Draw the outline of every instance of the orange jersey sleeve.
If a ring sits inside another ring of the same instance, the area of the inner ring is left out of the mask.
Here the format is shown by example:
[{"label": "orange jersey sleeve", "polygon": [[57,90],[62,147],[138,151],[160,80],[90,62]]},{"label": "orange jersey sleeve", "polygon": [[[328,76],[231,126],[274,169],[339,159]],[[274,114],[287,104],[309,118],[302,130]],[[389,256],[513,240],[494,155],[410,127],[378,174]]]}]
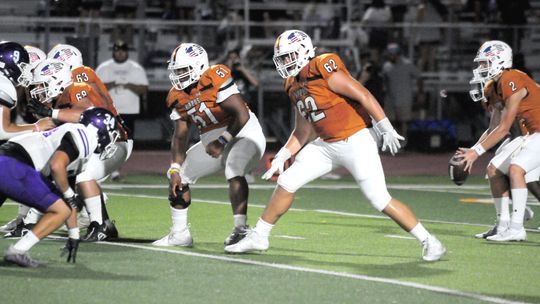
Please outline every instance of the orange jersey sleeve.
[{"label": "orange jersey sleeve", "polygon": [[201,134],[217,128],[225,127],[230,123],[232,116],[224,111],[219,105],[220,101],[219,91],[225,89],[229,84],[233,83],[230,69],[224,65],[215,65],[207,69],[200,78],[197,84],[187,93],[185,89],[180,91],[173,88],[169,91],[166,101],[167,107],[176,111],[179,115],[179,119],[192,123],[198,126]]},{"label": "orange jersey sleeve", "polygon": [[367,127],[369,120],[369,116],[363,107],[357,102],[335,93],[329,87],[327,80],[331,75],[337,71],[343,71],[350,75],[347,69],[337,54],[323,54],[312,59],[306,68],[301,71],[298,78],[289,77],[286,82],[285,87],[291,101],[302,115],[306,119],[311,122],[318,135],[324,140],[329,142],[343,140],[349,137],[363,128]]},{"label": "orange jersey sleeve", "polygon": [[503,73],[498,81],[498,90],[501,98],[505,101],[518,91],[524,88],[527,90],[527,94],[521,101],[518,109],[517,120],[523,125],[522,132],[526,130],[530,133],[540,132],[540,86],[526,74],[518,70],[513,69],[502,72]]}]

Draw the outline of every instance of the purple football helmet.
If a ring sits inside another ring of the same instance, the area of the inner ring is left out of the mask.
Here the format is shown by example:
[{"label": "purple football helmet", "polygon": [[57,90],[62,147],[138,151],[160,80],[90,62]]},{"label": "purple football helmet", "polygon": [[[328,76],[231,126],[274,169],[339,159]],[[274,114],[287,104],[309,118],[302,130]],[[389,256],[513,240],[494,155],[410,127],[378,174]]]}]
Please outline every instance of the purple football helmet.
[{"label": "purple football helmet", "polygon": [[118,147],[114,144],[119,137],[119,131],[117,127],[117,122],[115,116],[109,111],[103,108],[89,108],[81,114],[79,122],[87,126],[92,126],[97,129],[98,141],[98,145],[94,153],[100,153],[100,159],[103,160],[110,158],[116,151]]},{"label": "purple football helmet", "polygon": [[14,42],[6,41],[2,41],[0,44],[0,71],[16,85],[20,85],[24,77],[20,76],[29,72],[29,57],[28,53],[24,47],[18,43]]}]

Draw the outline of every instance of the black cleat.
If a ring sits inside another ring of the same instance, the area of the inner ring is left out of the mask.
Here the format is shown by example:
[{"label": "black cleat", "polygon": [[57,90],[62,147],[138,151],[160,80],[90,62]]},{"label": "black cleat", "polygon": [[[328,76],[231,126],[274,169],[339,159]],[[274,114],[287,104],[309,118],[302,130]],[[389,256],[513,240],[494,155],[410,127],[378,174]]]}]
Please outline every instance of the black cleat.
[{"label": "black cleat", "polygon": [[41,262],[35,260],[30,257],[27,252],[24,252],[17,250],[11,245],[6,251],[4,257],[4,261],[10,263],[15,264],[22,267],[32,268],[36,268],[45,266],[45,264]]},{"label": "black cleat", "polygon": [[482,233],[475,234],[475,238],[483,239],[487,239],[486,238],[497,234],[498,230],[497,228],[497,224],[496,223],[493,227],[486,231]]},{"label": "black cleat", "polygon": [[94,221],[90,223],[90,225],[88,228],[86,236],[82,238],[82,241],[86,242],[109,241],[118,238],[118,232],[114,224],[114,222],[107,219],[101,225]]},{"label": "black cleat", "polygon": [[30,231],[32,230],[35,225],[36,224],[24,224],[24,222],[20,222],[13,231],[6,233],[4,237],[7,238],[19,238],[25,235]]},{"label": "black cleat", "polygon": [[246,236],[249,229],[249,226],[245,225],[247,226],[244,226],[234,227],[232,232],[231,233],[226,239],[224,242],[225,247],[226,246],[236,244]]}]

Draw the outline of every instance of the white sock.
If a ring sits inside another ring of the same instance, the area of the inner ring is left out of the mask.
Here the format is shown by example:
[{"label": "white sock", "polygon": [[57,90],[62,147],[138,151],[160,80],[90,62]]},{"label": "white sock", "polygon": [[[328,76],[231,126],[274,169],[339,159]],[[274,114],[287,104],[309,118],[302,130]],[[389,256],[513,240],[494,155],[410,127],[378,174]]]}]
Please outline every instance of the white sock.
[{"label": "white sock", "polygon": [[18,211],[17,219],[22,219],[26,216],[30,209],[31,208],[27,206],[22,204],[19,204]]},{"label": "white sock", "polygon": [[247,215],[241,214],[235,214],[234,216],[233,214],[234,226],[235,227],[237,227],[246,226],[247,220]]},{"label": "white sock", "polygon": [[419,221],[418,223],[409,233],[415,237],[418,241],[422,242],[426,240],[429,236],[432,236],[430,234]]},{"label": "white sock", "polygon": [[527,198],[528,192],[527,188],[522,189],[511,189],[513,205],[513,210],[511,218],[511,222],[510,227],[514,229],[522,229],[523,227],[524,215]]},{"label": "white sock", "polygon": [[93,197],[87,198],[84,200],[89,217],[91,222],[96,222],[101,225],[103,223],[102,214],[101,198],[99,195]]},{"label": "white sock", "polygon": [[26,216],[23,220],[24,224],[36,224],[42,216],[44,214],[39,211],[33,208],[31,208],[28,212]]},{"label": "white sock", "polygon": [[187,220],[188,208],[182,209],[178,209],[171,207],[172,223],[172,231],[180,231],[184,230],[187,226]]},{"label": "white sock", "polygon": [[256,225],[253,230],[257,232],[260,235],[267,238],[269,237],[271,231],[274,226],[274,225],[271,224],[266,222],[261,218],[260,217]]},{"label": "white sock", "polygon": [[13,247],[15,249],[19,251],[26,252],[30,250],[33,246],[39,242],[39,238],[31,231],[29,231],[26,235],[21,238]]},{"label": "white sock", "polygon": [[497,214],[497,223],[498,227],[506,227],[510,221],[510,217],[509,208],[510,201],[509,197],[502,197],[498,198],[494,198],[494,203]]},{"label": "white sock", "polygon": [[75,227],[77,228],[72,228],[68,230],[68,232],[69,238],[74,239],[80,239],[80,231],[79,227]]}]

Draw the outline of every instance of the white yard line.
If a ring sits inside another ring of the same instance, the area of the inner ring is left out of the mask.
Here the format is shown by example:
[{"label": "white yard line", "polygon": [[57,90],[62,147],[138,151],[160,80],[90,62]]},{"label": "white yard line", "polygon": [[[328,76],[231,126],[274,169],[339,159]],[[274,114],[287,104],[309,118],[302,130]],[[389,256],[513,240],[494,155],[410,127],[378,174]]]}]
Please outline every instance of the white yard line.
[{"label": "white yard line", "polygon": [[114,246],[133,248],[181,255],[237,263],[248,265],[253,265],[278,269],[296,271],[306,273],[313,273],[357,280],[368,281],[402,286],[425,290],[437,293],[442,294],[479,300],[494,303],[506,304],[523,303],[495,297],[472,293],[441,287],[418,283],[397,280],[350,273],[307,268],[282,264],[270,263],[257,261],[241,258],[233,258],[226,256],[206,254],[183,250],[183,251],[132,244],[108,242],[99,242],[103,244]]}]

